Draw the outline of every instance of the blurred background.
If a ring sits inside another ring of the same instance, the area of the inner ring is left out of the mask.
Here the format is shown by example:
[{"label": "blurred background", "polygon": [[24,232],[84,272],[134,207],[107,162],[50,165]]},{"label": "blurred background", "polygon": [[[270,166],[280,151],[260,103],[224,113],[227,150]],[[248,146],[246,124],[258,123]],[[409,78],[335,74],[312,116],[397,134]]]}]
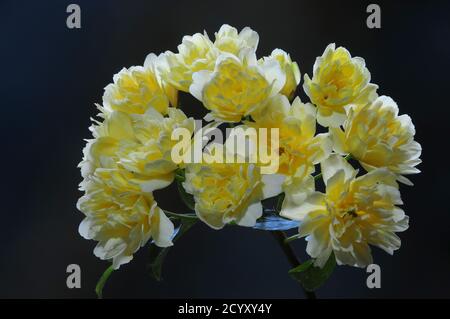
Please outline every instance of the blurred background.
[{"label": "blurred background", "polygon": [[[338,267],[330,279],[317,293],[319,298],[363,298],[450,297],[450,233],[448,148],[450,68],[450,2],[376,1],[381,7],[381,29],[367,29],[366,22],[368,1],[235,1],[81,1],[0,1],[1,64],[2,146],[0,242],[0,298],[95,298],[94,286],[108,263],[97,259],[92,252],[96,242],[83,240],[76,229],[83,216],[74,206],[79,197],[78,184],[81,180],[78,164],[81,159],[85,138],[89,138],[90,117],[98,113],[93,103],[100,102],[104,88],[121,68],[141,64],[149,52],[175,51],[183,35],[207,31],[211,38],[225,22],[240,29],[248,25],[261,35],[257,56],[268,55],[275,48],[283,48],[299,65],[302,73],[311,75],[314,61],[331,41],[344,46],[355,56],[363,57],[381,94],[391,96],[399,104],[400,112],[411,115],[417,130],[416,138],[423,146],[421,174],[412,177],[415,187],[401,186],[404,208],[410,218],[410,230],[400,234],[403,247],[392,257],[374,248],[375,262],[381,266],[381,289],[368,289],[366,285],[367,274],[364,269]],[[145,298],[304,298],[300,288],[288,275],[289,264],[269,233],[245,228],[228,227],[216,232],[199,223],[175,245],[166,258],[162,282],[154,282],[147,272],[148,247],[141,249],[132,262],[113,274],[104,290],[104,297]],[[176,189],[171,187],[155,195],[161,207],[181,213],[185,208],[175,200]],[[66,266],[73,263],[81,265],[81,289],[68,289],[66,285]],[[66,8],[71,2],[81,6],[81,29],[68,29]],[[201,114],[201,105],[183,95],[184,110],[193,117]],[[305,260],[303,239],[294,244],[300,257]],[[306,100],[304,93],[299,90],[301,100]]]}]

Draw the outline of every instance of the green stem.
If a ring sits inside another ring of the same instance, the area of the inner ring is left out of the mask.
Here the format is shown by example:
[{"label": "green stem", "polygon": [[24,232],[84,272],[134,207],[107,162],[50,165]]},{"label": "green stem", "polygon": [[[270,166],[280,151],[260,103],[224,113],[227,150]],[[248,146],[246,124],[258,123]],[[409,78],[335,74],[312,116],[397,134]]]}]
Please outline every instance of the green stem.
[{"label": "green stem", "polygon": [[184,169],[178,168],[175,172],[175,179],[180,182],[184,182],[185,180],[185,173]]},{"label": "green stem", "polygon": [[102,294],[104,286],[110,276],[114,270],[113,265],[111,265],[106,269],[100,278],[96,286],[95,290],[97,295],[99,299],[102,299]]},{"label": "green stem", "polygon": [[[276,240],[280,248],[281,248],[292,267],[293,269],[301,264],[301,262],[298,258],[290,245],[285,242],[287,238],[286,237],[285,233],[282,231],[276,230],[278,231],[271,231],[272,234]],[[301,285],[303,292],[306,296],[307,299],[316,299],[316,294],[312,291],[308,291]]]},{"label": "green stem", "polygon": [[350,153],[348,154],[343,158],[348,161],[352,159],[353,158],[351,154]]},{"label": "green stem", "polygon": [[193,214],[180,214],[172,212],[165,210],[164,209],[164,213],[167,215],[183,219],[193,219],[197,220],[198,219],[197,215]]},{"label": "green stem", "polygon": [[301,235],[298,234],[288,237],[285,238],[284,243],[287,244],[290,242],[300,238],[300,236]]},{"label": "green stem", "polygon": [[184,188],[181,181],[177,180],[177,182],[176,182],[179,195],[186,207],[193,211],[195,211],[195,201],[192,195],[187,193]]}]

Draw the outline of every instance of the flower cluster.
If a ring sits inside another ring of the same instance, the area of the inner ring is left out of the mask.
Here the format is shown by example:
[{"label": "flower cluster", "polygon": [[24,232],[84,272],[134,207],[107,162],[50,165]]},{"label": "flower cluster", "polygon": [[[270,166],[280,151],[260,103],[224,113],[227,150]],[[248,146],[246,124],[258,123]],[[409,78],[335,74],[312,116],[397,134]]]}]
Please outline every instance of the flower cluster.
[{"label": "flower cluster", "polygon": [[[317,267],[322,267],[332,257],[338,264],[363,267],[373,262],[369,245],[378,247],[391,254],[400,247],[400,240],[396,233],[408,229],[408,218],[402,209],[398,182],[413,185],[404,175],[419,173],[416,167],[420,162],[421,146],[414,140],[415,130],[409,115],[399,115],[398,105],[389,97],[379,95],[363,59],[351,56],[345,48],[330,44],[316,61],[311,76],[305,74],[303,88],[311,102],[303,102],[295,94],[301,79],[299,67],[285,51],[276,48],[269,56],[258,58],[256,53],[259,40],[258,33],[247,27],[240,31],[224,24],[211,40],[206,32],[183,37],[177,52],[148,55],[143,65],[121,70],[105,89],[99,117],[91,127],[93,138],[88,140],[80,164],[83,180],[79,187],[84,193],[77,206],[86,215],[78,230],[84,238],[99,241],[93,253],[99,258],[112,260],[114,269],[130,261],[137,249],[150,241],[160,247],[169,247],[176,232],[174,224],[182,220],[182,215],[168,212],[158,207],[153,192],[166,187],[176,180],[182,196],[192,199],[195,217],[214,229],[220,229],[229,223],[253,228],[265,214],[264,199],[276,197],[280,200],[279,218],[299,221],[298,237],[307,237],[306,250]],[[199,139],[194,118],[189,118],[177,106],[178,91],[190,93],[208,112],[204,119],[210,129],[223,125],[233,127],[226,142],[202,140],[201,154],[209,161],[180,163],[172,159],[172,152],[177,142],[172,133],[181,128],[188,132],[189,145]],[[263,144],[267,152],[277,155],[277,167],[272,171],[263,170],[268,163],[251,160],[257,143]],[[236,149],[231,140],[234,133],[252,129],[257,133],[248,140],[249,150]],[[321,178],[325,186],[322,192],[317,181]],[[261,133],[276,128],[267,136]],[[360,165],[360,171],[351,165]]]},{"label": "flower cluster", "polygon": [[164,188],[173,182],[177,165],[173,163],[170,155],[175,142],[171,138],[171,134],[174,129],[181,127],[194,132],[194,120],[188,117],[179,109],[174,108],[176,101],[176,91],[160,79],[154,68],[146,68],[148,60],[155,61],[155,55],[150,55],[147,59],[144,67],[132,67],[129,71],[123,70],[114,77],[114,82],[105,88],[103,106],[99,106],[101,122],[95,121],[91,128],[93,139],[88,140],[84,151],[84,157],[80,165],[84,179],[79,188],[86,193],[79,200],[77,206],[86,216],[79,228],[79,232],[85,238],[99,241],[93,253],[101,259],[112,259],[115,269],[131,260],[134,252],[152,238],[156,245],[163,247],[171,246],[174,227],[172,222],[157,205],[152,194],[154,190]]}]

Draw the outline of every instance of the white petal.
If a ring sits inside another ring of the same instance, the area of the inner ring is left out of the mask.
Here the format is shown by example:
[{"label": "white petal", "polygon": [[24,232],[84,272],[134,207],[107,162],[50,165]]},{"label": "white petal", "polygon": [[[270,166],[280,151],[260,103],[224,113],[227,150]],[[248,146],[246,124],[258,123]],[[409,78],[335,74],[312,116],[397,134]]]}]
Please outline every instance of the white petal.
[{"label": "white petal", "polygon": [[285,180],[286,176],[281,174],[266,174],[261,177],[263,184],[262,190],[263,194],[263,199],[264,199],[276,196],[282,192],[282,185]]},{"label": "white petal", "polygon": [[281,216],[294,220],[302,220],[310,213],[316,211],[322,211],[326,210],[325,201],[325,195],[319,192],[314,192],[307,195],[305,199],[302,203],[295,205],[296,203],[292,201],[284,201],[282,209],[280,213]]},{"label": "white petal", "polygon": [[391,97],[387,96],[380,96],[372,103],[381,103],[383,106],[383,108],[387,108],[391,110],[394,114],[396,117],[398,114],[399,109],[397,104]]},{"label": "white petal", "polygon": [[162,121],[164,120],[164,116],[153,107],[149,106],[145,113],[145,116],[147,116],[153,120]]},{"label": "white petal", "polygon": [[133,259],[133,256],[131,255],[119,255],[113,258],[113,267],[115,270],[119,269],[121,265],[128,263]]},{"label": "white petal", "polygon": [[248,206],[248,207],[244,215],[241,219],[237,221],[237,224],[241,226],[252,227],[256,224],[256,221],[260,216],[261,218],[263,210],[261,202],[257,202]]},{"label": "white petal", "polygon": [[259,42],[259,36],[257,32],[248,27],[244,27],[246,28],[243,28],[239,35],[239,37],[247,43],[247,45],[255,50],[256,50]]},{"label": "white petal", "polygon": [[317,256],[314,262],[314,266],[318,267],[323,268],[330,257],[330,256],[332,252],[332,247],[330,246],[323,250],[322,253],[318,256]]},{"label": "white petal", "polygon": [[268,58],[270,59],[265,59],[261,65],[261,69],[262,73],[266,79],[272,86],[271,96],[277,94],[284,87],[286,80],[286,74],[282,70],[281,66],[277,60],[273,58]]},{"label": "white petal", "polygon": [[242,62],[249,66],[256,66],[257,64],[257,58],[254,49],[246,47],[247,48],[242,48],[239,53],[239,57]]},{"label": "white petal", "polygon": [[397,175],[397,180],[402,183],[408,186],[414,186],[413,182],[404,176],[400,175]]},{"label": "white petal", "polygon": [[344,113],[334,112],[334,111],[328,116],[327,116],[320,112],[320,108],[319,111],[317,115],[317,122],[321,125],[325,127],[338,127],[344,123],[347,117],[348,116]]},{"label": "white petal", "polygon": [[345,134],[340,127],[330,127],[329,130],[333,146],[333,150],[337,153],[342,155],[346,154],[345,147]]},{"label": "white petal", "polygon": [[160,189],[164,188],[170,185],[173,181],[174,175],[172,174],[168,174],[166,175],[158,176],[141,183],[140,187],[143,192],[149,193],[154,191]]},{"label": "white petal", "polygon": [[323,223],[316,228],[312,232],[307,238],[308,243],[307,246],[306,251],[311,257],[316,258],[320,256],[324,257],[324,251],[326,255],[329,251],[330,243],[330,236],[328,228],[328,223]]},{"label": "white petal", "polygon": [[144,62],[144,67],[151,67],[153,68],[156,63],[156,62],[158,59],[158,58],[155,53],[151,53],[147,55]]},{"label": "white petal", "polygon": [[203,89],[206,84],[211,80],[212,76],[212,71],[202,70],[201,71],[195,72],[192,76],[193,81],[189,88],[189,92],[196,98],[200,101],[202,101],[203,97]]},{"label": "white petal", "polygon": [[121,238],[111,238],[104,242],[99,242],[95,248],[94,251],[94,255],[99,258],[103,260],[108,259],[110,259],[122,253],[127,247],[127,245],[125,241]]},{"label": "white petal", "polygon": [[156,226],[156,232],[153,232],[153,238],[156,245],[160,247],[168,247],[173,245],[171,238],[172,238],[174,231],[174,225],[159,207],[154,207],[155,211],[154,213],[159,215],[159,225]]},{"label": "white petal", "polygon": [[[227,60],[231,60],[230,59],[237,63],[242,64],[242,61],[236,56],[230,53],[226,52],[223,52],[217,57],[215,65],[216,68],[222,63]],[[252,52],[250,51],[244,51],[250,54]]]},{"label": "white petal", "polygon": [[83,220],[80,224],[78,229],[79,233],[83,238],[88,239],[93,239],[92,228],[93,221],[91,218],[87,217],[83,219]]},{"label": "white petal", "polygon": [[322,59],[328,55],[335,51],[335,43],[330,43],[325,49],[321,57],[317,57],[314,64],[313,69],[313,73],[316,73],[320,66]]},{"label": "white petal", "polygon": [[321,171],[323,175],[323,179],[326,186],[329,179],[335,175],[338,171],[343,170],[345,174],[345,179],[346,181],[352,178],[356,175],[356,171],[344,158],[337,154],[333,154],[327,159],[321,163]]}]

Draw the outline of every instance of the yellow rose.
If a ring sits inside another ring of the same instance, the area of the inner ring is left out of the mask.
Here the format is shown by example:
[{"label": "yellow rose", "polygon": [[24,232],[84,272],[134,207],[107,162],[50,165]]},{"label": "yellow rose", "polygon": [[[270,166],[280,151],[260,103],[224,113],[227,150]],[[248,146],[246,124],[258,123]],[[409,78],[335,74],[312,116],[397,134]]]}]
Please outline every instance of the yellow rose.
[{"label": "yellow rose", "polygon": [[80,190],[85,191],[85,195],[78,201],[78,207],[86,216],[79,228],[80,235],[88,239],[93,239],[99,242],[94,251],[95,255],[102,259],[113,259],[114,269],[131,260],[134,252],[152,237],[156,245],[163,247],[172,245],[173,225],[153,199],[151,191],[168,186],[174,179],[174,170],[178,167],[171,160],[171,149],[175,143],[171,138],[172,131],[180,126],[193,132],[194,128],[193,120],[187,118],[181,110],[168,107],[167,118],[151,107],[143,114],[132,114],[116,111],[102,113],[104,121],[92,127],[94,139],[89,141],[84,151],[84,158],[81,164],[84,179],[80,186]]},{"label": "yellow rose", "polygon": [[165,63],[162,63],[159,67],[160,72],[165,80],[178,89],[185,92],[189,92],[189,87],[192,82],[192,74],[201,70],[212,70],[216,59],[218,55],[218,51],[210,40],[205,31],[205,34],[197,33],[191,36],[184,36],[181,43],[178,47],[178,53],[174,53],[169,51],[165,52]]},{"label": "yellow rose", "polygon": [[222,162],[202,163],[187,164],[185,173],[186,181],[182,184],[186,191],[194,196],[196,214],[201,220],[214,229],[220,229],[230,222],[235,222],[239,225],[251,227],[255,225],[256,221],[262,214],[261,200],[278,195],[281,191],[281,185],[284,180],[283,176],[275,174],[269,175],[262,175],[259,167],[243,158],[241,163],[226,163],[226,152],[221,144],[211,143],[206,151],[207,154],[214,154],[213,150],[222,158]]},{"label": "yellow rose", "polygon": [[82,189],[87,193],[79,199],[77,206],[86,216],[79,226],[79,234],[85,238],[98,241],[93,254],[103,260],[112,259],[113,267],[116,269],[132,260],[134,253],[152,238],[157,246],[164,247],[173,245],[171,239],[174,232],[174,225],[155,202],[151,193],[141,193],[132,187],[112,188],[106,183],[110,177],[107,170],[103,170],[100,174],[93,176],[82,184]]},{"label": "yellow rose", "polygon": [[274,60],[267,61],[260,65],[257,64],[256,57],[253,51],[243,51],[241,59],[231,54],[224,53],[217,59],[214,71],[200,71],[193,74],[193,82],[190,88],[191,94],[203,103],[206,108],[211,111],[205,118],[208,121],[214,120],[226,122],[239,122],[241,118],[254,112],[264,105],[268,98],[276,94],[283,88],[285,81],[285,75],[282,71],[278,62]]},{"label": "yellow rose", "polygon": [[112,169],[118,169],[118,164],[117,152],[120,139],[121,140],[127,140],[132,139],[132,129],[130,121],[122,121],[130,116],[125,113],[116,111],[107,111],[104,107],[97,105],[98,109],[102,112],[97,115],[105,121],[101,122],[93,119],[94,124],[88,129],[92,132],[94,139],[87,139],[87,143],[83,150],[83,159],[79,164],[83,178],[88,179],[94,174],[95,170],[99,168]]},{"label": "yellow rose", "polygon": [[309,174],[314,170],[314,166],[328,157],[331,151],[331,142],[327,134],[320,134],[316,135],[316,108],[309,103],[305,104],[301,102],[300,98],[296,97],[291,105],[287,97],[279,94],[269,100],[269,102],[260,110],[251,115],[254,122],[245,122],[247,126],[258,128],[279,128],[279,168],[278,173],[290,176]]},{"label": "yellow rose", "polygon": [[286,96],[290,99],[292,98],[294,94],[298,84],[300,83],[301,76],[299,68],[297,63],[292,61],[290,55],[284,51],[280,49],[274,49],[269,57],[265,57],[259,60],[261,64],[261,62],[268,60],[273,59],[277,60],[286,76],[286,82],[280,93]]},{"label": "yellow rose", "polygon": [[145,61],[144,66],[134,66],[128,69],[124,68],[113,77],[114,82],[105,87],[105,91],[103,97],[103,104],[106,111],[119,111],[132,114],[144,114],[148,108],[152,107],[162,114],[166,114],[169,105],[177,106],[177,90],[161,79],[160,75],[157,71],[157,65],[162,62],[162,57],[157,57],[153,54],[149,54]]},{"label": "yellow rose", "polygon": [[376,169],[365,175],[356,178],[357,171],[340,156],[335,154],[331,156],[321,164],[324,182],[326,186],[326,193],[315,192],[311,182],[312,176],[305,182],[309,186],[290,189],[299,201],[299,205],[293,210],[292,206],[288,209],[282,208],[281,215],[291,219],[300,220],[299,235],[302,237],[307,236],[307,252],[315,261],[315,265],[323,267],[333,251],[338,264],[361,267],[365,267],[373,262],[369,245],[374,245],[391,254],[401,246],[400,238],[394,233],[403,231],[408,228],[408,219],[403,210],[396,206],[402,203],[395,175],[385,168]]},{"label": "yellow rose", "polygon": [[173,181],[177,166],[171,159],[171,149],[177,142],[171,139],[172,130],[181,127],[193,132],[194,128],[194,120],[186,117],[180,109],[168,108],[168,116],[164,117],[151,107],[145,114],[129,114],[115,111],[107,115],[103,123],[93,128],[95,140],[89,141],[84,153],[85,157],[81,164],[85,178],[97,168],[104,168],[112,170],[116,173],[114,181],[120,181],[123,177],[130,183],[139,186],[142,191],[149,192],[166,187]]},{"label": "yellow rose", "polygon": [[346,117],[345,107],[351,104],[365,104],[374,100],[377,97],[376,90],[378,86],[370,83],[370,73],[365,65],[365,61],[359,57],[351,57],[350,53],[343,47],[336,48],[334,43],[327,46],[322,56],[317,58],[313,70],[313,76],[312,81],[307,74],[305,74],[303,88],[313,104],[318,107],[318,123],[326,127],[337,127],[345,121]]},{"label": "yellow rose", "polygon": [[389,97],[385,96],[381,96],[372,103],[361,106],[352,106],[348,111],[348,118],[343,126],[343,130],[340,128],[334,128],[330,130],[334,144],[335,151],[344,154],[350,153],[353,157],[357,159],[365,169],[369,171],[379,167],[386,167],[397,175],[398,180],[408,185],[412,185],[411,181],[402,175],[415,174],[421,171],[414,167],[421,162],[420,158],[421,152],[421,146],[418,142],[414,141],[415,129],[410,117],[407,114],[398,116],[398,105]]},{"label": "yellow rose", "polygon": [[239,56],[242,49],[250,49],[256,51],[258,45],[259,39],[259,34],[248,27],[243,28],[239,35],[237,29],[229,25],[225,24],[221,26],[219,31],[215,33],[215,40],[214,44],[216,48],[223,52],[227,52]]}]

